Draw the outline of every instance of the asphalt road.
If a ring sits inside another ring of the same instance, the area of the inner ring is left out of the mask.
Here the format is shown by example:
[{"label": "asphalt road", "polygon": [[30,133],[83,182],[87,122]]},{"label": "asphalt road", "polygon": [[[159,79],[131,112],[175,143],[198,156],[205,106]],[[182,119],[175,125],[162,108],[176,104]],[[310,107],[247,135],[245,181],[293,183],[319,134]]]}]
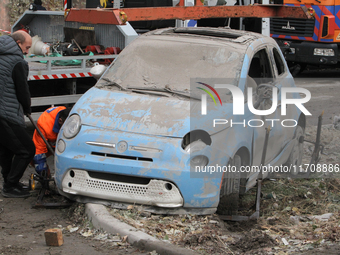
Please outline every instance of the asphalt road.
[{"label": "asphalt road", "polygon": [[334,116],[340,116],[340,105],[339,101],[340,91],[340,68],[332,69],[319,69],[310,67],[310,68],[306,70],[295,78],[295,82],[297,86],[305,88],[311,92],[311,99],[308,103],[304,104],[307,110],[311,112],[312,116],[307,116],[307,126],[316,126],[318,121],[318,117],[324,110],[323,120],[323,124],[332,124],[333,122]]}]

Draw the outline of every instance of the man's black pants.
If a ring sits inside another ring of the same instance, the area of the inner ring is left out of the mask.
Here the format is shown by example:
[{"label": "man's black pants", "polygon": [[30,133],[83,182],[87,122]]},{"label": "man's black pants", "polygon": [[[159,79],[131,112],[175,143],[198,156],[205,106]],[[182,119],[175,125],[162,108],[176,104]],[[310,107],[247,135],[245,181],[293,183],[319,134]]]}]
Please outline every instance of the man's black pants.
[{"label": "man's black pants", "polygon": [[17,184],[23,175],[28,165],[33,158],[35,154],[35,146],[30,136],[24,127],[10,123],[0,118],[0,165],[2,169],[1,172],[6,183],[11,186]]}]

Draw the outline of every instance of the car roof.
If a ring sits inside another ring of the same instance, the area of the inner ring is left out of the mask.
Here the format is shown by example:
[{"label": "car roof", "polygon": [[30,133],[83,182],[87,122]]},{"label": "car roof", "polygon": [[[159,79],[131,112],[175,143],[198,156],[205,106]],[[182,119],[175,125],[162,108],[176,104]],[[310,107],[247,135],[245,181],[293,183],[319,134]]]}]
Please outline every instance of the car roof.
[{"label": "car roof", "polygon": [[166,28],[151,31],[140,36],[136,39],[121,52],[115,63],[107,74],[111,80],[114,77],[119,78],[119,84],[126,86],[133,84],[136,86],[144,86],[151,81],[150,84],[159,84],[162,88],[167,84],[171,84],[177,89],[176,85],[181,88],[189,88],[190,84],[190,79],[195,77],[206,78],[217,77],[230,79],[230,84],[238,84],[238,80],[241,74],[244,59],[249,48],[257,44],[265,44],[273,41],[271,38],[255,33],[224,28],[208,28],[202,27],[194,28]]},{"label": "car roof", "polygon": [[246,47],[254,41],[263,38],[267,38],[260,34],[252,32],[246,31],[236,30],[228,28],[223,28],[201,27],[182,27],[180,28],[168,28],[155,30],[150,32],[146,34],[147,36],[154,35],[158,36],[160,35],[164,36],[179,37],[185,37],[187,41],[194,40],[198,38],[205,40],[215,40],[220,42],[223,41],[230,43],[242,45]]}]

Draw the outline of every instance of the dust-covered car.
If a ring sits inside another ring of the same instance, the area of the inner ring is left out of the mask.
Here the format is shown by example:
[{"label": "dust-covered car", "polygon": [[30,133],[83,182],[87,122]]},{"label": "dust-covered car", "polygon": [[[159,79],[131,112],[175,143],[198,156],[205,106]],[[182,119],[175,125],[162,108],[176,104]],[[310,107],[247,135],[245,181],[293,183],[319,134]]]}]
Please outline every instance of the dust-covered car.
[{"label": "dust-covered car", "polygon": [[111,201],[123,204],[140,204],[168,212],[190,212],[202,214],[215,212],[221,201],[227,201],[235,209],[238,194],[255,185],[263,151],[266,127],[271,126],[264,166],[281,172],[283,166],[294,169],[301,164],[306,110],[302,104],[309,98],[300,99],[299,93],[305,93],[296,87],[279,48],[273,39],[258,34],[222,28],[168,28],[152,31],[140,36],[121,52],[118,58],[106,71],[97,84],[83,95],[73,108],[58,137],[55,160],[55,180],[60,193],[74,200],[85,201],[92,199]]}]

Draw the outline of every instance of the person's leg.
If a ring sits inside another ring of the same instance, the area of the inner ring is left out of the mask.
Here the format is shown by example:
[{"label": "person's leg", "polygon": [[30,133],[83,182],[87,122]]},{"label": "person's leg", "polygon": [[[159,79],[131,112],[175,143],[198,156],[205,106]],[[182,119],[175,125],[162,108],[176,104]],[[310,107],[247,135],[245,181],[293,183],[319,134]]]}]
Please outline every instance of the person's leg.
[{"label": "person's leg", "polygon": [[[14,155],[14,154],[5,147],[0,144],[0,163],[1,171],[4,181],[5,184],[7,180],[7,177],[11,169],[12,160]],[[1,141],[1,137],[0,135],[0,139]]]},{"label": "person's leg", "polygon": [[10,128],[7,123],[7,122],[1,119],[0,120],[0,162],[1,172],[5,183],[6,183],[7,177],[11,169],[14,154],[8,147],[8,146],[11,142],[11,140],[8,134]]},{"label": "person's leg", "polygon": [[2,168],[2,173],[6,182],[4,183],[2,191],[2,195],[5,197],[26,197],[30,195],[23,185],[19,183],[19,179],[20,180],[28,164],[32,159],[34,155],[35,151],[35,147],[32,139],[23,127],[9,123],[3,120],[0,120],[0,143],[1,149],[0,156],[0,160]]},{"label": "person's leg", "polygon": [[46,174],[48,169],[46,155],[47,154],[44,153],[40,154],[36,154],[33,159],[35,170],[38,175],[46,177]]},{"label": "person's leg", "polygon": [[17,125],[11,125],[12,134],[11,132],[10,135],[12,138],[12,142],[9,146],[10,150],[14,153],[14,158],[13,158],[11,170],[7,176],[7,183],[11,185],[16,185],[19,181],[23,175],[28,165],[33,158],[35,153],[35,146],[30,135],[26,132],[25,128]]}]

